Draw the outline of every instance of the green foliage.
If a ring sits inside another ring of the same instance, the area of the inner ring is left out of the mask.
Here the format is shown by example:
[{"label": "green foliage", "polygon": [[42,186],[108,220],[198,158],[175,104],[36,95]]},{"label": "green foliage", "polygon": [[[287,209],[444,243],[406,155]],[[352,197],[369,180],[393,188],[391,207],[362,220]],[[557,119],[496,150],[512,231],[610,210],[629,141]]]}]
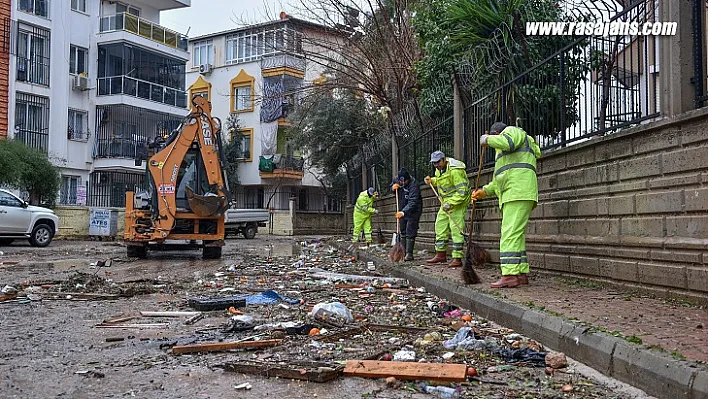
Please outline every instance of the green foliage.
[{"label": "green foliage", "polygon": [[60,187],[61,181],[60,175],[56,167],[52,165],[45,153],[29,147],[17,140],[0,140],[0,186],[5,186],[28,192],[30,202],[34,204],[54,204]]},{"label": "green foliage", "polygon": [[244,156],[242,149],[242,141],[244,137],[240,132],[240,123],[237,114],[230,114],[225,123],[225,129],[222,130],[222,140],[225,163],[224,168],[224,172],[228,181],[229,187],[232,192],[240,185],[238,174],[238,168],[240,161]]}]

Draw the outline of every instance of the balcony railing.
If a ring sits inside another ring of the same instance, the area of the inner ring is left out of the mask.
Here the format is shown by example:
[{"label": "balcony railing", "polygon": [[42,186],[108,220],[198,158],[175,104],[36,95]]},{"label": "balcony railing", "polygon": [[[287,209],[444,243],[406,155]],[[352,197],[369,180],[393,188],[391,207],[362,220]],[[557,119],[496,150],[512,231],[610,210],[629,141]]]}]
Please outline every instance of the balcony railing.
[{"label": "balcony railing", "polygon": [[90,137],[90,131],[86,129],[86,130],[82,131],[76,130],[69,126],[67,132],[67,137],[69,140],[87,142]]},{"label": "balcony railing", "polygon": [[49,18],[49,12],[50,4],[49,0],[18,0],[18,10],[45,18]]},{"label": "balcony railing", "polygon": [[98,78],[98,95],[112,95],[123,94],[165,104],[182,108],[187,108],[187,97],[184,91],[141,80],[125,76],[117,76],[113,77]]},{"label": "balcony railing", "polygon": [[126,13],[120,13],[115,15],[101,17],[100,22],[100,33],[107,32],[124,30],[168,46],[185,51],[188,51],[188,41],[187,36],[181,34],[154,23],[148,20]]},{"label": "balcony railing", "polygon": [[114,138],[110,139],[97,139],[95,144],[96,148],[96,158],[112,158],[135,159],[137,155],[147,153],[147,148],[148,144],[147,140],[141,141],[136,141],[132,139],[127,139]]},{"label": "balcony railing", "polygon": [[21,57],[17,56],[17,70],[16,79],[19,81],[31,83],[45,86],[49,86],[49,76],[50,71],[49,58],[43,57],[33,56],[30,58]]}]

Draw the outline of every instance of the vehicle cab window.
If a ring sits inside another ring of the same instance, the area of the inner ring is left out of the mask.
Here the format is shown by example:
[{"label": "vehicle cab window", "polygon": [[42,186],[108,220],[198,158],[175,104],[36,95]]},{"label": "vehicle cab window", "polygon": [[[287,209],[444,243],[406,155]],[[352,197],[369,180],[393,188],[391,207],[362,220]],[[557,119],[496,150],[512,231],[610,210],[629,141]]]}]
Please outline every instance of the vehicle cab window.
[{"label": "vehicle cab window", "polygon": [[23,203],[17,198],[11,194],[0,191],[0,206],[22,207]]}]

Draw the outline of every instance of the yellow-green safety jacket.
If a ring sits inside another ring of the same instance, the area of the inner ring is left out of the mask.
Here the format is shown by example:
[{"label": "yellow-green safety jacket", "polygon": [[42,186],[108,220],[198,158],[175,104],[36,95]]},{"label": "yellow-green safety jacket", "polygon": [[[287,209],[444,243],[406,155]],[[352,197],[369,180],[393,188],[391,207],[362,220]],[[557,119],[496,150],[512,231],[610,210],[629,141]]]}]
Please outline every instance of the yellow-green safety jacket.
[{"label": "yellow-green safety jacket", "polygon": [[500,209],[506,202],[524,200],[534,201],[534,208],[538,202],[538,185],[536,173],[536,159],[541,157],[541,150],[533,138],[520,128],[508,125],[499,135],[490,135],[487,140],[487,145],[496,150],[496,157],[493,180],[482,188],[488,196],[498,196]]},{"label": "yellow-green safety jacket", "polygon": [[452,206],[462,205],[467,206],[471,202],[469,182],[466,171],[466,167],[464,163],[458,160],[451,158],[447,158],[447,168],[442,172],[436,168],[435,177],[431,177],[431,184],[436,187],[443,203],[448,203]]},{"label": "yellow-green safety jacket", "polygon": [[376,196],[369,196],[367,191],[364,191],[359,194],[356,203],[354,207],[354,215],[360,214],[362,216],[370,216],[375,212],[375,208],[373,208],[373,203]]}]

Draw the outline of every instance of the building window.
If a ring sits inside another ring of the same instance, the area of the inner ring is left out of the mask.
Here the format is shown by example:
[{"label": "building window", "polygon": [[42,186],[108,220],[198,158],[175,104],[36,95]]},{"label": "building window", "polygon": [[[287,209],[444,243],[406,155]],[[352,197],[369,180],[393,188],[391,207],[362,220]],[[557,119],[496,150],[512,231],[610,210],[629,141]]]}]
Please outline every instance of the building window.
[{"label": "building window", "polygon": [[140,17],[140,9],[133,7],[123,3],[116,2],[116,14],[127,13],[135,16]]},{"label": "building window", "polygon": [[226,55],[225,64],[232,64],[244,62],[248,62],[259,59],[263,56],[275,54],[281,51],[286,50],[291,53],[302,53],[302,33],[286,28],[280,27],[275,29],[271,28],[264,28],[249,30],[226,36]]},{"label": "building window", "polygon": [[213,44],[212,40],[202,40],[194,43],[193,48],[193,67],[197,67],[204,64],[213,64],[214,52]]},{"label": "building window", "polygon": [[71,0],[71,9],[77,11],[84,12],[85,14],[86,10],[86,0]]},{"label": "building window", "polygon": [[18,28],[17,41],[17,80],[47,86],[49,85],[50,47],[50,32],[47,30],[20,23]]},{"label": "building window", "polygon": [[231,112],[235,113],[252,112],[254,108],[254,86],[255,78],[247,74],[243,68],[238,75],[230,81],[231,89]]},{"label": "building window", "polygon": [[67,205],[77,205],[77,194],[78,188],[81,183],[81,178],[78,176],[62,176],[62,181],[60,191],[60,204]]},{"label": "building window", "polygon": [[68,140],[87,141],[89,136],[88,125],[88,113],[84,111],[69,109],[68,114]]},{"label": "building window", "polygon": [[88,69],[87,56],[89,50],[72,45],[70,47],[70,56],[69,60],[70,68],[70,73],[75,75],[81,74],[88,75]]},{"label": "building window", "polygon": [[30,94],[18,92],[16,96],[15,115],[15,138],[23,142],[30,147],[40,149],[46,152],[48,148],[48,133],[49,111],[49,98],[36,96]]},{"label": "building window", "polygon": [[237,135],[232,135],[229,140],[240,140],[241,146],[240,150],[241,155],[240,160],[246,162],[252,162],[253,142],[253,128],[245,128],[239,130]]},{"label": "building window", "polygon": [[28,13],[36,15],[41,17],[48,18],[49,16],[49,0],[19,0],[18,5],[18,10]]}]

